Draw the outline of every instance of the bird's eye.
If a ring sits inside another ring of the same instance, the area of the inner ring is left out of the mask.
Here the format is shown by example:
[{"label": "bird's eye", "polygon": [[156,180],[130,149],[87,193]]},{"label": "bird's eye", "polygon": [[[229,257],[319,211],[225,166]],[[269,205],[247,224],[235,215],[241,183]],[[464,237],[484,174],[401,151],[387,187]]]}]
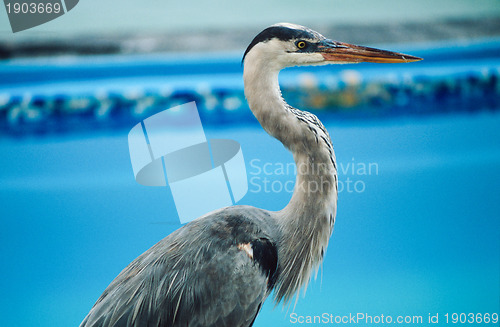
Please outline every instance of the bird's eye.
[{"label": "bird's eye", "polygon": [[297,41],[296,46],[298,47],[296,48],[303,49],[305,48],[307,44],[306,42],[301,40],[302,41]]}]

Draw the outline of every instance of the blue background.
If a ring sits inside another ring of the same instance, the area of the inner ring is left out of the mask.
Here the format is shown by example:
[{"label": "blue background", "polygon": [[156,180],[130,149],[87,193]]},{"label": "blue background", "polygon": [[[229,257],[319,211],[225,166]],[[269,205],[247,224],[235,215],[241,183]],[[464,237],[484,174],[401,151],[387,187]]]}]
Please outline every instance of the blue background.
[{"label": "blue background", "polygon": [[[500,245],[499,193],[500,177],[500,116],[497,112],[471,115],[452,115],[408,119],[404,118],[348,123],[327,123],[340,165],[377,163],[379,174],[340,174],[339,181],[362,181],[366,189],[362,193],[342,191],[339,195],[337,222],[324,263],[316,281],[312,281],[305,297],[300,297],[297,304],[281,309],[268,300],[256,322],[255,326],[290,325],[290,314],[307,315],[363,313],[374,315],[421,315],[426,319],[428,313],[477,312],[499,312]],[[132,260],[179,226],[173,201],[168,189],[141,186],[134,181],[128,151],[126,130],[90,136],[6,138],[0,141],[1,186],[0,195],[2,276],[0,280],[2,317],[1,326],[77,326],[107,285]],[[249,162],[256,159],[276,165],[292,163],[292,156],[275,140],[258,127],[206,129],[207,138],[231,138],[241,143],[249,177],[268,178],[276,184],[295,179],[293,174],[257,175]],[[276,211],[285,206],[292,194],[285,192],[257,192],[250,184],[250,191],[240,202]]]},{"label": "blue background", "polygon": [[[266,26],[286,20],[315,28],[333,39],[396,50],[424,57],[425,61],[404,65],[342,65],[329,71],[341,86],[343,70],[358,70],[363,80],[383,80],[393,91],[388,98],[397,102],[368,108],[330,108],[351,118],[324,120],[332,138],[339,166],[377,164],[378,173],[366,174],[339,171],[344,190],[339,194],[338,213],[334,233],[318,278],[312,281],[305,295],[284,309],[268,299],[254,326],[292,326],[290,313],[305,316],[328,314],[339,316],[352,314],[421,316],[426,327],[428,314],[439,314],[439,326],[445,326],[444,313],[500,313],[500,183],[499,40],[479,38],[500,35],[495,31],[500,13],[499,0],[315,0],[193,1],[189,2],[110,0],[106,1],[81,1],[68,13],[48,23],[20,33],[12,33],[6,12],[0,8],[0,50],[25,56],[46,54],[47,49],[59,54],[59,46],[70,46],[62,56],[0,60],[0,327],[59,327],[78,326],[102,292],[128,263],[180,226],[169,188],[144,187],[135,182],[128,152],[127,133],[137,122],[110,115],[99,116],[99,108],[79,112],[87,94],[96,97],[105,107],[107,90],[111,99],[133,98],[142,92],[159,96],[174,90],[235,90],[241,93],[242,84],[240,60],[249,38]],[[251,162],[278,166],[292,163],[292,157],[281,144],[267,135],[257,124],[244,104],[232,117],[224,111],[203,117],[207,138],[229,138],[240,142],[250,178],[267,179],[277,188],[295,180],[293,174],[256,174]],[[251,184],[249,191],[239,203],[274,210],[283,209],[292,195],[287,192],[257,192]],[[302,68],[281,73],[281,84],[296,87],[304,73],[323,86],[333,77],[320,68]],[[106,56],[73,56],[74,52],[114,48],[122,54]],[[164,42],[172,49],[195,50],[198,53],[154,53]],[[364,192],[347,192],[347,178],[364,186]],[[52,95],[67,105],[53,111]],[[221,30],[240,42],[219,38]],[[388,94],[384,86],[374,92],[381,98]],[[15,115],[19,103],[27,117]],[[120,114],[133,113],[135,108],[121,108]],[[350,39],[338,36],[350,28]],[[381,47],[380,42],[406,42]],[[309,106],[287,101],[306,110]],[[206,50],[228,52],[207,54]]]}]

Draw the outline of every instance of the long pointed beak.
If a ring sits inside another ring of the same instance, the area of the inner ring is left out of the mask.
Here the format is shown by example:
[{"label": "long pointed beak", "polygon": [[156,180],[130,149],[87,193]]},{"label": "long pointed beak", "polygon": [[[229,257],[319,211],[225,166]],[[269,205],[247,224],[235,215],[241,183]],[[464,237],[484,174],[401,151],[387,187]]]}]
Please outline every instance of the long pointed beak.
[{"label": "long pointed beak", "polygon": [[396,63],[411,62],[423,60],[422,58],[395,52],[383,50],[367,47],[354,45],[346,43],[328,40],[325,40],[318,45],[317,51],[322,54],[326,61],[349,63],[369,62],[376,63]]}]

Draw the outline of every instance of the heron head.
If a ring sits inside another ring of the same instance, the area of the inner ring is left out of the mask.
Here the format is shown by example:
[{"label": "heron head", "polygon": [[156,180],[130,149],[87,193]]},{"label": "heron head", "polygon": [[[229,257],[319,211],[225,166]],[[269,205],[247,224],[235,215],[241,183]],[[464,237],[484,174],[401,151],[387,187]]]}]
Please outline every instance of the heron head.
[{"label": "heron head", "polygon": [[390,63],[409,62],[422,60],[421,58],[390,51],[349,44],[328,39],[319,33],[303,26],[289,23],[281,23],[270,26],[264,30],[255,37],[246,50],[243,59],[244,62],[250,57],[264,61],[269,65],[274,65],[276,69],[280,69],[291,66],[312,65],[317,65],[341,63],[356,63],[363,62]]}]

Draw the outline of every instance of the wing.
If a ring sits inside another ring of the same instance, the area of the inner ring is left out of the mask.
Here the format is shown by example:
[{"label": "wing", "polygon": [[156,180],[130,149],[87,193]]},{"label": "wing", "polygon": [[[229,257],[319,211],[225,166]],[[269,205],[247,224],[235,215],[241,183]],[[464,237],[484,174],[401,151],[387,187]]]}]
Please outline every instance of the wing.
[{"label": "wing", "polygon": [[223,209],[196,220],[179,229],[158,243],[140,256],[125,268],[108,287],[97,301],[83,322],[79,327],[160,326],[251,326],[262,304],[274,286],[277,273],[277,257],[275,229],[272,220],[266,211],[246,206],[237,206]]}]

